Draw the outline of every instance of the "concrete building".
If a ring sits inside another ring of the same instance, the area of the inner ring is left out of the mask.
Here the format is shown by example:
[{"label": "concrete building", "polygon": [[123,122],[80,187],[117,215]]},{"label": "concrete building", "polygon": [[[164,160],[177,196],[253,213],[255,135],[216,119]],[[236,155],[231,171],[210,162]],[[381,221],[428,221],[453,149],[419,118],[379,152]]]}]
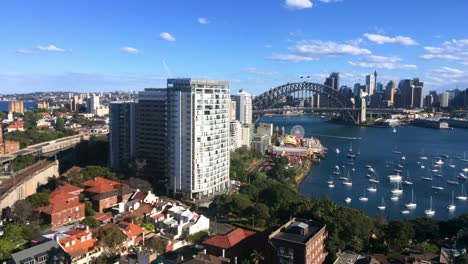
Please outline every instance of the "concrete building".
[{"label": "concrete building", "polygon": [[449,94],[447,92],[443,92],[438,95],[438,99],[440,107],[444,107],[444,108],[449,106]]},{"label": "concrete building", "polygon": [[325,79],[324,85],[328,86],[336,90],[340,87],[339,84],[339,73],[337,72],[332,72],[329,77]]},{"label": "concrete building", "polygon": [[248,93],[242,90],[240,90],[234,97],[234,98],[236,102],[236,119],[240,121],[242,125],[243,124],[251,124],[252,122],[252,96]]},{"label": "concrete building", "polygon": [[251,142],[253,138],[254,135],[253,130],[253,126],[251,125],[242,125],[241,131],[242,137],[242,141],[241,146],[245,146],[248,148],[252,147],[251,146]]},{"label": "concrete building", "polygon": [[136,133],[135,110],[136,106],[135,102],[110,102],[110,131],[109,135],[110,149],[110,162],[112,170],[119,171],[124,169],[135,156],[136,142]]},{"label": "concrete building", "polygon": [[394,105],[394,97],[396,90],[396,85],[394,81],[392,80],[393,81],[389,81],[387,85],[385,90],[385,94],[384,99],[389,101],[390,103],[390,105]]},{"label": "concrete building", "polygon": [[240,148],[242,145],[242,126],[239,121],[231,121],[230,124],[230,150],[234,150]]},{"label": "concrete building", "polygon": [[148,176],[152,177],[154,182],[162,182],[168,179],[168,130],[168,100],[167,89],[148,88],[138,94],[137,115],[137,125],[136,154],[137,158],[145,161],[146,165],[144,172]]},{"label": "concrete building", "polygon": [[424,98],[424,91],[423,89],[424,83],[419,80],[419,78],[416,78],[412,80],[413,84],[412,83],[413,93],[413,98],[412,107],[415,108],[423,108]]},{"label": "concrete building", "polygon": [[87,109],[88,113],[95,113],[95,110],[100,107],[100,97],[96,95],[93,95],[89,97],[87,103]]},{"label": "concrete building", "polygon": [[231,122],[236,120],[237,107],[236,104],[237,106],[235,99],[231,99],[230,102],[230,120]]},{"label": "concrete building", "polygon": [[254,137],[251,144],[251,148],[256,151],[260,152],[263,154],[265,154],[265,152],[268,148],[271,142],[271,137],[267,135],[263,134],[264,135],[258,135],[254,136]]},{"label": "concrete building", "polygon": [[375,90],[376,80],[376,76],[374,75],[367,75],[366,78],[366,88],[365,93],[366,91],[369,96],[373,95],[373,94]]},{"label": "concrete building", "polygon": [[24,112],[24,102],[22,100],[19,100],[15,101],[9,101],[8,107],[8,111],[10,112],[14,112],[23,114]]},{"label": "concrete building", "polygon": [[282,263],[286,264],[323,263],[328,253],[325,248],[325,242],[328,236],[328,233],[325,225],[319,224],[313,221],[293,218],[278,229],[272,232],[268,237],[269,245],[267,259],[267,263],[276,264]]},{"label": "concrete building", "polygon": [[[229,82],[223,81],[188,79],[168,79],[167,83],[168,89],[168,137],[169,147],[168,156],[170,187],[174,193],[182,193],[192,200],[210,199],[215,195],[227,192],[229,187],[229,127],[230,97]],[[249,97],[242,96],[244,105],[248,105]],[[248,117],[244,110],[243,116]]]},{"label": "concrete building", "polygon": [[259,123],[257,127],[257,135],[268,135],[270,137],[274,136],[273,135],[273,124],[271,123]]}]

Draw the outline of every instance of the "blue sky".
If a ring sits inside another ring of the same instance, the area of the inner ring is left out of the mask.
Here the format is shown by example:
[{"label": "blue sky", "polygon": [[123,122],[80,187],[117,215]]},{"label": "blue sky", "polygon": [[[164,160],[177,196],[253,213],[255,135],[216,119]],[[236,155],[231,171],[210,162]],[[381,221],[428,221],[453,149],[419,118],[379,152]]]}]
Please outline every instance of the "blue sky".
[{"label": "blue sky", "polygon": [[339,71],[342,77],[341,84],[352,85],[356,82],[364,82],[364,76],[377,69],[380,81],[384,83],[391,79],[420,77],[425,83],[426,91],[468,87],[468,32],[467,1],[453,0],[436,1],[380,0],[137,0],[62,1],[13,0],[3,2],[0,8],[0,93],[43,91],[92,91],[141,90],[146,87],[165,87],[166,77],[192,77],[230,80],[233,92],[242,88],[256,95],[274,86],[300,80],[299,76],[310,75],[313,81],[320,82],[332,71]]}]

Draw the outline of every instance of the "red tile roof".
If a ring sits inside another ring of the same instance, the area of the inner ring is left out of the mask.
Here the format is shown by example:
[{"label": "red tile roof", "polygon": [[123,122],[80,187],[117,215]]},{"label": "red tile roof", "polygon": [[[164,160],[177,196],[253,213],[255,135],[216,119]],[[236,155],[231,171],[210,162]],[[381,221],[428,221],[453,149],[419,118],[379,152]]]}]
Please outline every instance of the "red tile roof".
[{"label": "red tile roof", "polygon": [[122,186],[122,184],[118,182],[110,180],[100,177],[96,177],[95,179],[84,182],[83,185],[87,187],[86,191],[94,193],[104,193],[117,189]]},{"label": "red tile roof", "polygon": [[237,228],[224,235],[216,235],[212,237],[209,238],[202,243],[208,245],[209,245],[220,248],[226,249],[230,248],[234,246],[243,240],[255,234],[256,234],[256,232],[239,228]]},{"label": "red tile roof", "polygon": [[105,222],[113,218],[112,216],[107,214],[101,213],[96,213],[94,216],[95,219],[102,222]]},{"label": "red tile roof", "polygon": [[[59,242],[66,252],[74,258],[79,257],[84,255],[94,247],[96,241],[91,235],[90,239],[87,239],[90,234],[87,230],[75,229],[64,233],[70,236],[63,238],[59,240]],[[84,241],[80,241],[82,237],[84,237]],[[66,245],[68,241],[68,246]]]},{"label": "red tile roof", "polygon": [[83,191],[83,189],[69,184],[65,184],[58,187],[50,194],[50,198],[53,199],[54,199],[54,197],[62,195],[69,195],[76,196]]},{"label": "red tile roof", "polygon": [[53,191],[50,195],[50,205],[42,207],[37,208],[36,211],[41,212],[48,214],[52,214],[61,212],[68,209],[73,208],[82,204],[79,200],[77,193],[82,191],[82,189],[72,185],[67,184],[60,186]]},{"label": "red tile roof", "polygon": [[157,220],[161,218],[164,218],[165,215],[163,213],[159,213],[155,215],[150,218]]},{"label": "red tile roof", "polygon": [[144,230],[139,226],[135,224],[129,222],[125,222],[123,221],[119,223],[118,222],[117,227],[129,238],[136,236],[134,237],[136,237],[143,234],[144,232]]}]

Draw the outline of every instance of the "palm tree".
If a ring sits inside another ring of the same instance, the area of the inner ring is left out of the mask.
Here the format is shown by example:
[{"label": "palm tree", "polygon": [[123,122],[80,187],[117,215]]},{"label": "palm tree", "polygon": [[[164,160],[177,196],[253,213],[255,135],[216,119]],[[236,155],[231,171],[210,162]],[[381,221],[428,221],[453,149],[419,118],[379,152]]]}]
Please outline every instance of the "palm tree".
[{"label": "palm tree", "polygon": [[250,255],[250,257],[251,261],[255,264],[259,264],[259,263],[264,261],[264,257],[263,257],[262,253],[256,250],[254,250]]}]

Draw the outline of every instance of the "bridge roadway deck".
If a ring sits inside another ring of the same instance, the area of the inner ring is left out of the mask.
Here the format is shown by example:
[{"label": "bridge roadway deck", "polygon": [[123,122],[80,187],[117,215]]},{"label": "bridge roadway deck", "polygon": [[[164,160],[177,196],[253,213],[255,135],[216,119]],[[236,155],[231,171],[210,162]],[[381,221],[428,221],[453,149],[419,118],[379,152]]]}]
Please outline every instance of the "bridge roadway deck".
[{"label": "bridge roadway deck", "polygon": [[[346,108],[326,107],[293,107],[289,108],[279,108],[271,109],[257,110],[253,110],[253,114],[275,113],[282,112],[293,111],[291,112],[298,111],[303,111],[326,112],[338,112],[343,111],[358,112],[362,110],[359,108]],[[398,114],[407,113],[415,111],[420,111],[418,110],[407,110],[403,109],[383,108],[367,108],[366,111],[369,114],[391,114],[389,113]]]}]

